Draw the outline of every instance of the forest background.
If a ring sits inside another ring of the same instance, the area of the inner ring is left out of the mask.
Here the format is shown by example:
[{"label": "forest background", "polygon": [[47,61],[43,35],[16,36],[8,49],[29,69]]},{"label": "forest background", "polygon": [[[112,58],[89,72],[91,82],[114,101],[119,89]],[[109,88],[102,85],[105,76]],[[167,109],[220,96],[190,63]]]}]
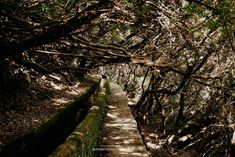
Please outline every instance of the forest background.
[{"label": "forest background", "polygon": [[231,142],[235,119],[235,24],[235,2],[227,0],[113,0],[89,1],[85,0],[0,0],[0,7],[0,82],[1,112],[16,108],[17,103],[10,103],[5,97],[16,96],[17,91],[28,89],[43,76],[49,76],[55,79],[61,77],[65,84],[70,84],[75,77],[82,77],[87,74],[104,74],[112,81],[120,84],[126,92],[132,104],[132,111],[141,128],[152,134],[152,144],[145,143],[153,153],[169,156],[185,153],[192,156],[196,154],[200,156],[227,156],[233,148]]}]

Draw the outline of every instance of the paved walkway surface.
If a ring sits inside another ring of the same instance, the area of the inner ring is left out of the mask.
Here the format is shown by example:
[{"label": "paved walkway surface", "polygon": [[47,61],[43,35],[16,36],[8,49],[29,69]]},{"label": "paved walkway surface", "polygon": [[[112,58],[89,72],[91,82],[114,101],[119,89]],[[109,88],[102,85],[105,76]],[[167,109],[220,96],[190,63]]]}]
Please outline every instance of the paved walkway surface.
[{"label": "paved walkway surface", "polygon": [[95,151],[100,155],[97,156],[110,157],[148,157],[150,156],[144,144],[137,128],[137,124],[132,115],[131,111],[128,106],[127,98],[125,93],[119,85],[112,83],[111,82],[110,87],[111,92],[108,103],[108,111],[106,116],[104,120],[103,133],[103,138],[99,148]]}]

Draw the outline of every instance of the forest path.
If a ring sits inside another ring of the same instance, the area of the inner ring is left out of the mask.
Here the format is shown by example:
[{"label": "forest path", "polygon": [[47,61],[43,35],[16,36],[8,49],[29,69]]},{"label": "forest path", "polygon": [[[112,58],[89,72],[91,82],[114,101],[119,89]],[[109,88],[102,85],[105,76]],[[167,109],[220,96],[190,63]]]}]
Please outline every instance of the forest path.
[{"label": "forest path", "polygon": [[144,144],[137,128],[137,124],[134,118],[128,105],[126,94],[119,85],[110,82],[110,95],[108,103],[108,111],[106,116],[105,116],[103,128],[102,132],[103,136],[102,141],[99,148],[96,149],[96,151],[100,156],[107,157],[131,157],[129,156],[138,157],[148,157],[150,156]]}]

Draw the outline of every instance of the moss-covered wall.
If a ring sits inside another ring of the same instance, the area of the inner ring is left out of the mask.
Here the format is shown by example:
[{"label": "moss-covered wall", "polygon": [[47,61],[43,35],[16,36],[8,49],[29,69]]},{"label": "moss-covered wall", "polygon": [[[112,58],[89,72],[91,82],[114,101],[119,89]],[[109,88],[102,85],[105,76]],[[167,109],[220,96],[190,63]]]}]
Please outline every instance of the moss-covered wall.
[{"label": "moss-covered wall", "polygon": [[25,134],[20,136],[13,140],[7,143],[1,144],[0,149],[0,157],[13,157],[18,156],[29,157],[42,157],[47,156],[51,152],[60,144],[66,139],[76,126],[78,121],[82,121],[86,114],[86,110],[80,106],[87,106],[83,104],[88,104],[90,96],[98,91],[100,79],[96,79],[96,81],[89,81],[90,86],[86,92],[81,95],[79,95],[75,101],[67,106],[65,109],[52,115],[43,121],[41,124],[34,128],[29,132]]},{"label": "moss-covered wall", "polygon": [[85,118],[76,128],[72,133],[65,141],[65,142],[58,147],[49,157],[93,157],[94,155],[94,150],[93,150],[99,140],[99,138],[101,135],[101,128],[103,121],[103,116],[104,118],[106,104],[107,94],[109,91],[109,83],[107,80],[103,88],[99,90],[98,96],[94,99],[92,106],[88,112],[87,116]]}]

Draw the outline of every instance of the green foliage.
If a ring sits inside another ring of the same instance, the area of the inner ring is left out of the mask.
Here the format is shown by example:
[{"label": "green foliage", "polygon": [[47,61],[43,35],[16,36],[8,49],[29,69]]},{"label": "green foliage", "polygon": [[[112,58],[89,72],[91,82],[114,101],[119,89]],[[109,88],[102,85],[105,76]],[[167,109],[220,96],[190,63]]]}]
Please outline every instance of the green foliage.
[{"label": "green foliage", "polygon": [[187,5],[184,9],[186,10],[186,14],[190,16],[194,14],[197,9],[197,5],[195,4],[191,4]]},{"label": "green foliage", "polygon": [[130,8],[134,8],[134,6],[132,0],[122,0],[125,2],[126,6]]},{"label": "green foliage", "polygon": [[29,14],[32,18],[35,17],[43,17],[45,15],[49,17],[54,18],[58,16],[58,12],[60,11],[57,11],[63,7],[61,3],[62,2],[55,1],[54,3],[50,3],[46,2],[38,3],[38,5],[36,5],[30,8],[29,13],[31,14]]},{"label": "green foliage", "polygon": [[[214,29],[225,26],[226,25],[230,25],[234,23],[234,19],[235,9],[233,8],[231,8],[230,3],[232,2],[225,0],[227,1],[223,1],[213,8],[213,10],[210,9],[212,8],[208,8],[205,6],[194,3],[190,3],[184,8],[183,8],[185,12],[185,16],[192,16],[196,15],[200,18],[207,18],[208,20],[206,26],[209,28]],[[214,6],[209,4],[208,4],[210,6]]]}]

